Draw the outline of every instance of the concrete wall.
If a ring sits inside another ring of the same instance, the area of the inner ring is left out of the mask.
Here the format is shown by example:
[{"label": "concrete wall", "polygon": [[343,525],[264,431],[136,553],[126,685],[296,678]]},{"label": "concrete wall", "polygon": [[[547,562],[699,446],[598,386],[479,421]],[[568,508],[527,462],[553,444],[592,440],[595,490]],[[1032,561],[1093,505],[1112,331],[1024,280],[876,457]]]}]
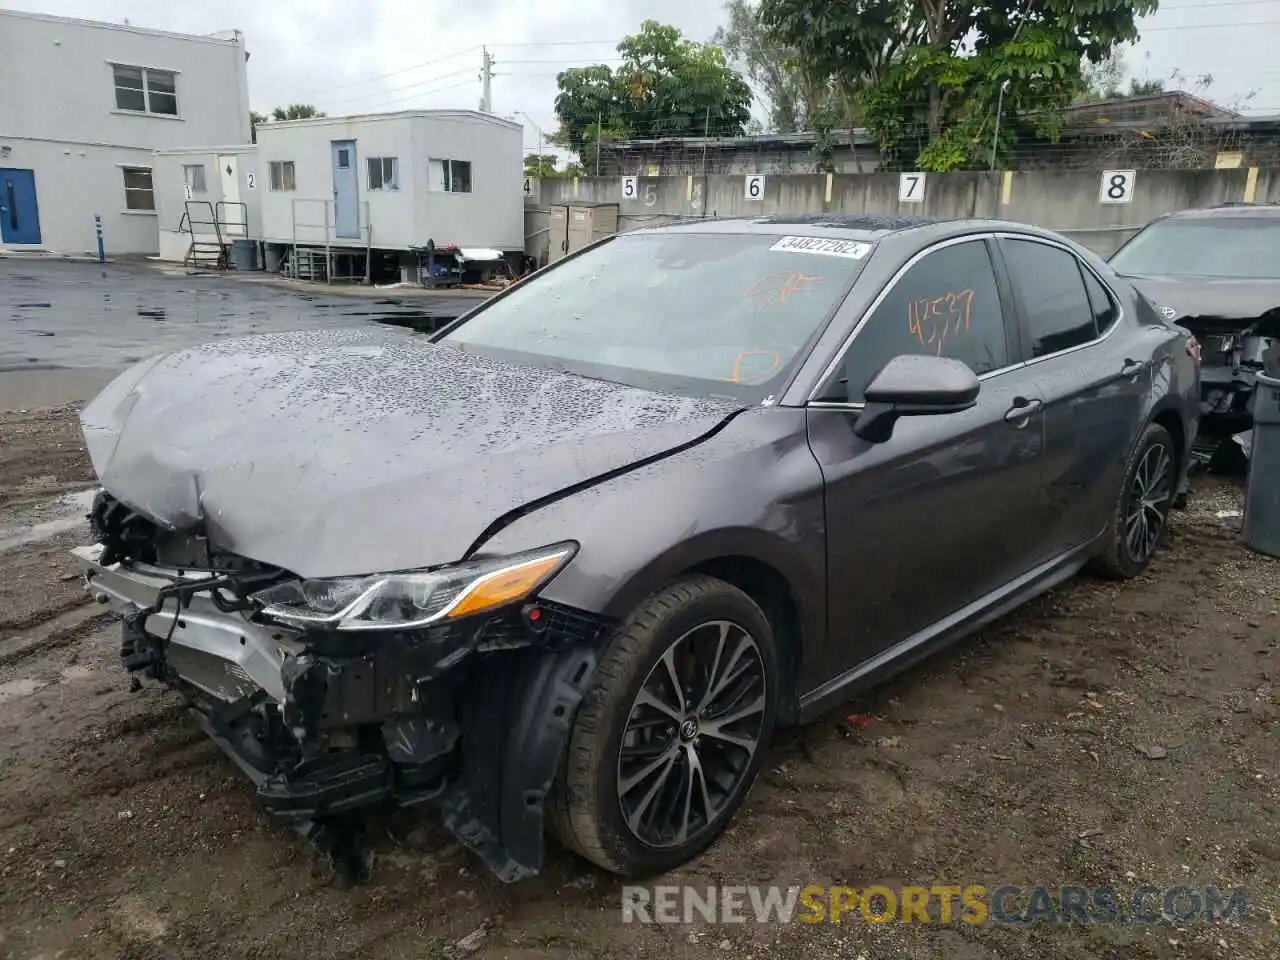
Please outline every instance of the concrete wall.
[{"label": "concrete wall", "polygon": [[[262,237],[262,196],[265,189],[258,167],[257,147],[251,144],[223,147],[207,147],[155,152],[151,158],[161,259],[182,261],[185,257],[192,236],[183,224],[187,201],[184,167],[192,165],[203,166],[205,173],[205,192],[193,191],[190,200],[209,202],[213,209],[196,208],[195,220],[204,220],[219,216],[218,202],[239,200],[245,208],[222,207],[221,215],[232,222],[242,216],[246,221],[242,230],[232,224],[227,234],[232,239],[238,236]],[[231,197],[225,187],[227,165],[238,188]],[[212,226],[197,227],[197,233],[213,234]]]},{"label": "concrete wall", "polygon": [[[122,166],[150,167],[152,150],[208,143],[244,143],[250,139],[248,94],[244,39],[237,34],[234,39],[186,36],[124,26],[0,10],[0,166],[34,170],[43,246],[76,254],[96,250],[94,214],[102,216],[107,253],[152,253],[158,246],[156,214],[125,209]],[[177,117],[117,110],[112,63],[174,71]]]},{"label": "concrete wall", "polygon": [[943,217],[989,217],[1034,224],[1061,232],[1105,256],[1148,221],[1159,214],[1227,202],[1280,202],[1280,172],[1255,168],[1223,170],[1137,170],[1128,203],[1101,204],[1102,171],[1052,171],[927,174],[921,203],[900,201],[901,174],[766,176],[758,199],[746,198],[746,176],[675,177],[640,177],[635,200],[623,199],[623,178],[548,179],[534,182],[526,204],[527,252],[545,262],[550,205],[578,200],[618,202],[621,206],[620,229],[626,230],[693,217],[729,217],[831,212],[925,215]]},{"label": "concrete wall", "polygon": [[[523,250],[522,157],[522,129],[519,124],[471,111],[417,111],[360,117],[330,118],[262,124],[258,126],[258,166],[261,173],[262,237],[270,241],[293,242],[295,210],[298,222],[322,225],[297,229],[298,242],[323,244],[327,204],[330,244],[339,244],[333,230],[331,140],[355,140],[362,232],[369,224],[374,248],[402,249],[425,245],[427,241],[510,250]],[[431,159],[463,160],[471,162],[471,193],[448,193],[430,189],[428,166]],[[396,157],[399,189],[370,190],[367,163],[369,157]],[[270,190],[270,162],[294,161],[297,190],[291,192]],[[365,239],[348,243],[364,247]]]},{"label": "concrete wall", "polygon": [[[464,111],[434,111],[424,115],[415,127],[413,163],[417,180],[423,186],[413,195],[416,211],[417,242],[454,243],[464,247],[483,247],[515,252],[524,249],[523,178],[523,130],[520,124],[487,114]],[[428,159],[446,159],[470,161],[472,173],[472,193],[449,193],[425,190]]]}]

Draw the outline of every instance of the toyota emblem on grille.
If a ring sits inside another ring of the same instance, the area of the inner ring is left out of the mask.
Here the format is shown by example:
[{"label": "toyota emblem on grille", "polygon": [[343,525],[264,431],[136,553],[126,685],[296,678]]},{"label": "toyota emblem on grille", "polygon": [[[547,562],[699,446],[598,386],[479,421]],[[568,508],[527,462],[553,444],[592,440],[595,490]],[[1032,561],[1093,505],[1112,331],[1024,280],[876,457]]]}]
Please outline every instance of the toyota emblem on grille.
[{"label": "toyota emblem on grille", "polygon": [[1160,312],[1163,317],[1168,320],[1172,320],[1177,315],[1177,311],[1173,308],[1169,306],[1160,306]]}]

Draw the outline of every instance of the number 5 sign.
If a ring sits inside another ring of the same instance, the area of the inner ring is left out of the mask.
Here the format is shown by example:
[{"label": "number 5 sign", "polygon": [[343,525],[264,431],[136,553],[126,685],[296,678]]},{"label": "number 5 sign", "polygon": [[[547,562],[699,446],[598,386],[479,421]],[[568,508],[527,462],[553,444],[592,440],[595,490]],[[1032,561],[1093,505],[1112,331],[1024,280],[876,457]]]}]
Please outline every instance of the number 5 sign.
[{"label": "number 5 sign", "polygon": [[744,197],[748,200],[760,200],[763,196],[766,178],[765,175],[750,175],[745,178],[744,191]]},{"label": "number 5 sign", "polygon": [[1135,170],[1107,170],[1102,173],[1100,187],[1099,202],[1103,204],[1123,204],[1132,202],[1136,174]]},{"label": "number 5 sign", "polygon": [[637,198],[638,192],[638,177],[632,176],[627,176],[622,178],[622,198],[625,200],[633,200]]},{"label": "number 5 sign", "polygon": [[925,190],[926,178],[925,172],[910,172],[900,174],[899,193],[899,202],[916,203],[923,202]]}]

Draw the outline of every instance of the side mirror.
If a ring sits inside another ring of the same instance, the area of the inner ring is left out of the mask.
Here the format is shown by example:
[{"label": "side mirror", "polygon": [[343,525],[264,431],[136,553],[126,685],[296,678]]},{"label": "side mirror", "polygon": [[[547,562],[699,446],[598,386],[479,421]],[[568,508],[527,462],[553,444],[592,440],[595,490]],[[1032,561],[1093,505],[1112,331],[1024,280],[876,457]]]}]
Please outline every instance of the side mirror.
[{"label": "side mirror", "polygon": [[886,364],[864,391],[865,404],[853,427],[855,434],[868,442],[879,443],[889,440],[897,419],[903,416],[937,415],[960,412],[975,406],[981,385],[972,370],[960,360],[928,355],[899,355]]}]

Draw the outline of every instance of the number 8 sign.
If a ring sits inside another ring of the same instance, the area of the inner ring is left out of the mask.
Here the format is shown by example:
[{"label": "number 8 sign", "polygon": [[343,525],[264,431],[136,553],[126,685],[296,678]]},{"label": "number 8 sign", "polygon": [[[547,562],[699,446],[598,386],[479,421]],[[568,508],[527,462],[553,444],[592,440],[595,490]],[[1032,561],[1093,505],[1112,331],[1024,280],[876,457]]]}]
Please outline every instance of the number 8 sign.
[{"label": "number 8 sign", "polygon": [[1126,204],[1132,201],[1136,174],[1136,170],[1107,170],[1102,173],[1100,185],[1099,203],[1106,204]]}]

